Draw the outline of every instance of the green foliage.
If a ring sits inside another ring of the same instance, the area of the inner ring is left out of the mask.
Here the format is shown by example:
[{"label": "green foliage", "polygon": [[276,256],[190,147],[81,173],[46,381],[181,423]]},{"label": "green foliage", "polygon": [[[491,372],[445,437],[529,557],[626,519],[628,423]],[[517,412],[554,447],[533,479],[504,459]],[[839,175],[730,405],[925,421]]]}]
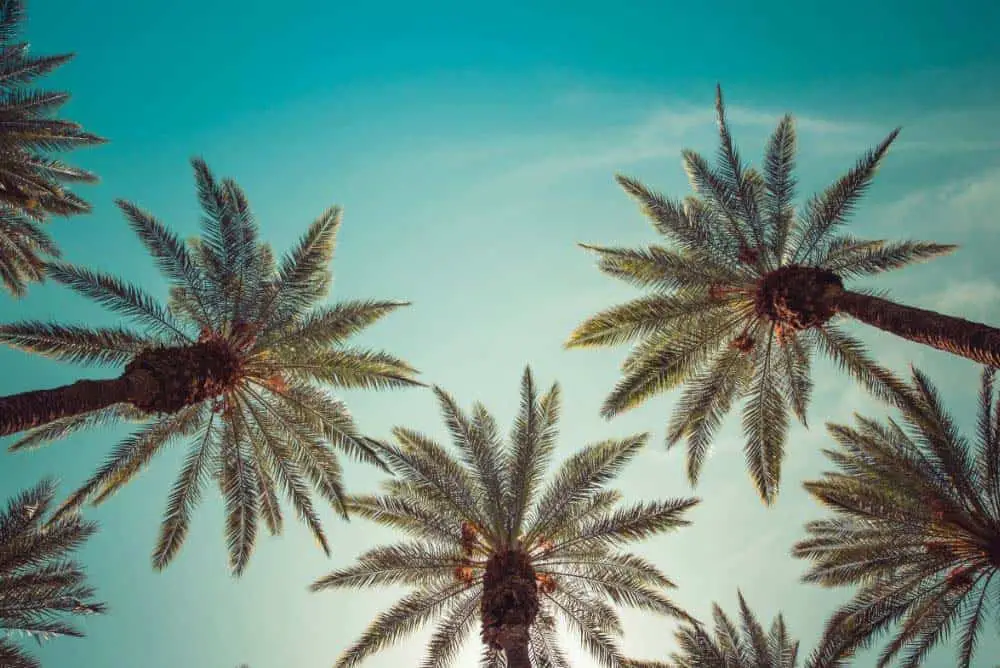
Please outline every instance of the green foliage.
[{"label": "green foliage", "polygon": [[260,521],[274,535],[283,528],[279,494],[288,499],[326,554],[330,550],[313,498],[314,493],[346,517],[339,451],[384,467],[370,439],[359,431],[345,405],[323,387],[384,389],[418,385],[413,367],[391,354],[347,346],[350,338],[406,303],[357,299],[323,306],[330,286],[330,264],[341,219],[338,207],[330,208],[313,223],[292,250],[276,264],[270,247],[262,241],[243,192],[232,180],[217,181],[202,160],[193,160],[202,212],[202,235],[185,243],[149,213],[126,201],[117,203],[170,286],[167,305],[141,287],[112,276],[62,263],[50,264],[49,277],[136,324],[107,328],[28,322],[0,326],[0,343],[66,362],[95,365],[125,365],[143,351],[159,347],[189,345],[206,336],[222,337],[244,352],[245,368],[240,380],[219,399],[205,401],[170,415],[148,415],[126,404],[57,420],[29,431],[11,446],[12,450],[40,446],[85,428],[122,421],[141,422],[145,425],[122,441],[105,462],[57,511],[59,518],[88,502],[101,503],[138,475],[166,446],[181,439],[189,444],[187,457],[170,495],[153,558],[154,568],[163,569],[179,551],[206,482],[216,480],[225,500],[226,534],[232,571],[240,575],[250,560]]},{"label": "green foliage", "polygon": [[65,216],[88,212],[91,206],[64,187],[68,183],[97,181],[94,174],[46,156],[51,153],[67,151],[78,147],[103,143],[103,139],[82,130],[78,124],[54,118],[53,114],[69,99],[70,94],[29,89],[38,80],[72,59],[71,54],[39,57],[29,55],[28,44],[17,39],[25,17],[24,0],[0,0],[0,135],[0,282],[11,295],[24,295],[28,282],[43,281],[45,259],[59,256],[59,249],[39,225],[53,215]]},{"label": "green foliage", "polygon": [[869,647],[893,627],[892,639],[880,652],[878,666],[883,668],[898,659],[900,667],[913,668],[922,664],[931,649],[954,633],[959,636],[957,668],[969,668],[983,626],[992,622],[1000,596],[1000,447],[1000,398],[994,398],[995,370],[987,368],[982,375],[977,431],[972,440],[959,432],[930,381],[914,368],[911,382],[894,393],[893,400],[900,409],[902,422],[891,419],[881,422],[858,416],[856,426],[828,425],[828,429],[840,448],[826,452],[838,470],[805,485],[812,495],[835,512],[835,516],[808,524],[809,538],[796,545],[795,555],[813,560],[805,580],[828,586],[857,585],[855,597],[835,613],[828,625],[828,634],[844,634],[855,647]]},{"label": "green foliage", "polygon": [[85,575],[79,564],[68,557],[97,530],[97,524],[72,516],[45,523],[45,517],[53,501],[56,489],[54,481],[45,480],[10,500],[0,516],[0,664],[6,668],[39,668],[41,664],[22,649],[16,641],[20,637],[32,638],[40,642],[56,636],[82,637],[83,633],[68,620],[69,616],[105,613],[105,605],[93,600],[94,590],[86,584]]},{"label": "green foliage", "polygon": [[[400,427],[394,431],[399,445],[384,444],[381,452],[396,474],[380,494],[351,497],[347,505],[353,513],[405,532],[411,540],[368,550],[355,565],[332,573],[313,584],[312,590],[403,585],[413,590],[377,618],[338,661],[337,668],[347,668],[430,623],[437,623],[421,667],[442,668],[451,665],[479,618],[483,568],[490,555],[518,544],[527,551],[538,577],[553,579],[554,589],[539,588],[541,611],[530,632],[530,651],[535,665],[567,668],[569,664],[556,639],[556,619],[576,631],[584,647],[603,666],[618,667],[624,661],[618,645],[622,625],[613,605],[626,605],[666,615],[688,619],[662,592],[673,585],[654,565],[637,556],[619,551],[624,545],[686,525],[685,513],[697,503],[697,499],[676,499],[619,506],[620,494],[606,488],[645,443],[646,435],[588,445],[565,461],[546,485],[543,479],[552,457],[558,422],[558,385],[539,397],[529,369],[523,376],[520,408],[508,444],[502,443],[491,415],[478,403],[468,415],[445,391],[435,388],[453,443],[452,452],[418,433]],[[502,666],[502,654],[484,647],[481,666]],[[475,548],[463,550],[463,529],[475,527]]]},{"label": "green foliage", "polygon": [[669,244],[636,249],[584,245],[598,255],[600,271],[651,293],[596,314],[577,327],[568,340],[567,347],[598,347],[634,342],[633,350],[622,364],[623,375],[603,404],[602,413],[607,419],[672,389],[684,387],[667,429],[668,448],[687,440],[687,473],[692,484],[696,484],[713,438],[724,418],[740,400],[748,470],[764,503],[772,503],[778,495],[789,411],[804,425],[812,389],[811,360],[817,349],[882,397],[888,395],[891,378],[865,351],[861,344],[832,321],[802,331],[785,330],[758,309],[757,290],[762,278],[780,267],[799,265],[829,270],[841,277],[856,278],[877,274],[952,251],[954,246],[920,242],[866,241],[842,234],[838,231],[870,184],[897,132],[892,133],[827,190],[809,200],[797,214],[793,210],[796,137],[792,117],[783,117],[768,142],[761,172],[744,165],[731,141],[720,89],[716,102],[720,133],[719,167],[712,169],[702,155],[684,150],[684,165],[695,194],[679,201],[656,193],[634,179],[618,175],[618,181]]},{"label": "green foliage", "polygon": [[[714,635],[698,622],[691,622],[684,625],[676,634],[679,651],[672,654],[670,663],[631,660],[627,662],[627,668],[798,668],[799,643],[789,636],[783,617],[780,613],[767,631],[751,610],[740,591],[739,596],[740,617],[738,626],[717,604],[713,604]],[[843,658],[824,649],[817,649],[805,661],[804,668],[846,668]]]}]

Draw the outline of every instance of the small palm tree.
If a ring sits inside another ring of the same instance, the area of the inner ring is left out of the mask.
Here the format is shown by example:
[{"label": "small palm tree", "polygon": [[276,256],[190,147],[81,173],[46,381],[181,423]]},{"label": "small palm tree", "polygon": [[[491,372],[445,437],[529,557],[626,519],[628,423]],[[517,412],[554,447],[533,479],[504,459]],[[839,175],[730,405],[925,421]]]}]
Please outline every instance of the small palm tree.
[{"label": "small palm tree", "polygon": [[395,356],[345,346],[348,338],[405,303],[385,301],[353,301],[318,307],[330,286],[329,266],[342,213],[334,206],[317,219],[276,269],[270,246],[261,242],[244,192],[231,180],[216,181],[202,160],[193,161],[203,214],[203,236],[183,243],[157,220],[131,203],[117,202],[170,284],[170,301],[165,307],[143,289],[110,276],[62,263],[51,264],[49,274],[56,281],[136,322],[141,328],[103,328],[31,322],[0,326],[0,342],[41,355],[76,363],[125,366],[118,378],[80,381],[64,387],[0,397],[0,435],[31,429],[11,450],[38,446],[87,427],[122,421],[142,421],[146,424],[119,444],[103,466],[57,510],[57,517],[90,501],[101,503],[136,476],[170,442],[184,437],[192,445],[170,497],[152,564],[163,569],[178,552],[207,477],[217,479],[226,503],[226,529],[232,572],[241,574],[251,556],[259,520],[275,535],[283,525],[277,492],[283,491],[326,552],[330,551],[310,495],[310,486],[344,515],[342,480],[335,448],[381,466],[370,439],[360,434],[344,404],[325,391],[321,385],[378,389],[416,385],[414,369]]},{"label": "small palm tree", "polygon": [[937,643],[956,631],[960,638],[957,668],[969,668],[982,627],[1000,608],[1000,447],[1000,398],[993,400],[995,370],[987,368],[982,377],[975,447],[959,432],[930,381],[914,368],[911,385],[899,391],[896,402],[901,408],[903,425],[891,419],[884,423],[858,416],[856,428],[831,424],[828,429],[841,448],[826,453],[839,469],[805,485],[809,492],[836,513],[836,517],[812,522],[806,527],[812,536],[796,545],[794,553],[815,563],[804,579],[827,586],[858,585],[855,597],[835,614],[827,629],[848,636],[855,647],[872,645],[881,634],[895,624],[897,632],[879,656],[878,667],[888,666],[902,653],[900,666],[916,668]]},{"label": "small palm tree", "polygon": [[29,282],[44,280],[44,257],[59,257],[58,247],[38,225],[53,215],[66,216],[90,211],[88,204],[65,188],[64,183],[97,181],[96,175],[49,158],[46,154],[105,142],[101,138],[83,131],[77,123],[53,118],[52,114],[69,99],[68,93],[28,90],[31,83],[72,59],[72,54],[38,57],[30,56],[28,44],[16,41],[25,13],[23,0],[0,0],[0,146],[0,281],[8,292],[15,296],[23,295]]},{"label": "small palm tree", "polygon": [[450,395],[435,387],[458,457],[419,433],[399,427],[394,432],[400,446],[384,445],[386,458],[399,477],[386,483],[384,494],[352,498],[351,511],[410,534],[416,540],[376,548],[361,556],[356,566],[335,572],[314,583],[312,590],[403,584],[417,589],[378,617],[337,662],[338,668],[354,667],[366,657],[443,615],[431,640],[422,667],[444,668],[450,665],[478,619],[484,645],[481,666],[569,666],[554,634],[557,618],[576,630],[587,650],[604,666],[619,667],[623,660],[615,639],[622,633],[618,614],[604,599],[686,619],[660,591],[673,585],[656,567],[637,556],[617,551],[618,546],[688,524],[683,516],[698,500],[676,499],[615,508],[622,495],[605,487],[645,443],[646,435],[592,444],[567,460],[544,489],[541,481],[554,449],[560,405],[558,384],[538,399],[530,370],[523,375],[520,409],[507,447],[503,445],[493,418],[480,403],[474,406],[471,416],[462,412]]},{"label": "small palm tree", "polygon": [[737,400],[745,399],[742,415],[747,465],[764,503],[772,503],[778,492],[790,409],[804,425],[812,387],[810,361],[816,348],[873,390],[885,396],[887,375],[837,322],[845,315],[900,336],[982,362],[1000,365],[1000,329],[897,304],[867,292],[846,289],[843,281],[880,273],[952,251],[955,246],[911,241],[893,243],[858,239],[838,232],[871,182],[897,131],[893,132],[826,191],[810,200],[797,216],[793,210],[795,135],[792,118],[783,117],[767,146],[762,174],[742,163],[730,138],[720,89],[716,102],[721,140],[721,167],[714,171],[698,153],[684,150],[684,165],[697,196],[678,202],[652,192],[635,180],[620,175],[617,182],[638,201],[659,232],[676,246],[636,249],[583,246],[600,254],[600,271],[654,292],[591,317],[573,332],[566,347],[606,346],[640,340],[623,364],[623,376],[605,402],[601,413],[608,418],[682,384],[686,387],[668,425],[667,443],[670,448],[686,437],[688,476],[695,484],[716,429]]},{"label": "small palm tree", "polygon": [[20,648],[14,641],[18,635],[32,637],[39,641],[56,636],[82,637],[83,633],[65,619],[66,615],[104,614],[106,606],[93,600],[94,590],[85,583],[85,575],[79,564],[68,559],[69,555],[83,544],[97,529],[96,523],[82,521],[77,515],[44,524],[43,519],[54,498],[56,486],[52,480],[45,480],[11,500],[0,516],[0,666],[7,668],[39,668],[40,663]]},{"label": "small palm tree", "polygon": [[[799,641],[793,640],[788,634],[783,617],[780,613],[767,632],[747,604],[743,596],[739,592],[740,624],[739,628],[717,604],[713,605],[714,635],[710,634],[701,623],[693,622],[685,624],[676,634],[680,651],[671,655],[669,663],[641,661],[628,661],[628,668],[798,668]],[[841,659],[824,654],[817,649],[805,661],[804,668],[842,668],[847,665]]]}]

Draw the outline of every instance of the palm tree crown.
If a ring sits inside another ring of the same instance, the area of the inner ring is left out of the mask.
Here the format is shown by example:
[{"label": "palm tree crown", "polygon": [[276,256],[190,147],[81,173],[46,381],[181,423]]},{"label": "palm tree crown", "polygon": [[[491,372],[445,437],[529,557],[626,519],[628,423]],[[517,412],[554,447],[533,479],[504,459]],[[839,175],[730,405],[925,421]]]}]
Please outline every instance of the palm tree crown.
[{"label": "palm tree crown", "polygon": [[932,647],[952,633],[960,634],[958,668],[969,668],[980,632],[1000,599],[1000,415],[1000,398],[993,400],[995,370],[988,368],[982,375],[978,425],[974,446],[959,432],[930,381],[914,368],[912,384],[897,391],[894,402],[901,407],[902,425],[891,419],[884,423],[858,416],[855,428],[831,424],[828,429],[841,448],[827,453],[839,470],[805,486],[821,502],[835,511],[837,517],[809,523],[810,538],[797,544],[795,554],[815,562],[805,580],[829,586],[856,585],[860,587],[853,599],[835,614],[827,628],[845,633],[855,646],[869,646],[886,630],[896,624],[896,635],[880,654],[878,668],[890,665],[902,652],[901,666],[913,668],[921,664]]},{"label": "palm tree crown", "polygon": [[[784,116],[767,144],[762,173],[742,163],[729,134],[720,89],[716,102],[721,140],[719,169],[713,169],[694,151],[684,151],[684,165],[696,195],[677,202],[652,192],[635,180],[620,176],[617,181],[639,202],[659,233],[674,243],[672,248],[656,245],[643,249],[586,247],[599,253],[601,271],[654,293],[601,312],[577,327],[567,343],[567,347],[604,346],[639,340],[622,365],[623,375],[601,410],[608,418],[682,384],[685,388],[668,425],[668,448],[687,437],[687,469],[693,485],[697,480],[716,429],[737,400],[744,399],[742,417],[747,465],[758,492],[767,504],[777,497],[790,409],[804,425],[812,387],[810,361],[817,348],[866,385],[884,394],[887,375],[866,353],[861,343],[839,327],[836,316],[846,313],[881,327],[858,309],[909,309],[907,322],[937,325],[942,317],[953,325],[959,320],[893,304],[862,291],[845,290],[843,280],[877,274],[952,251],[955,246],[909,241],[892,243],[858,239],[838,231],[868,187],[897,132],[893,132],[826,191],[810,199],[797,215],[793,209],[795,138],[792,117]],[[966,326],[986,327],[960,320]]]},{"label": "palm tree crown", "polygon": [[27,43],[16,41],[25,13],[23,0],[0,0],[0,280],[7,291],[16,296],[23,295],[28,282],[42,280],[44,276],[44,257],[59,257],[58,247],[38,225],[52,215],[65,216],[88,212],[91,206],[65,188],[64,183],[97,181],[94,174],[50,158],[46,154],[105,142],[101,138],[86,132],[76,123],[51,117],[69,98],[68,93],[28,90],[31,84],[70,60],[72,55],[32,57]]},{"label": "palm tree crown", "polygon": [[560,403],[557,384],[539,398],[529,369],[523,376],[520,409],[507,447],[503,445],[493,418],[480,403],[467,416],[447,393],[435,387],[458,457],[419,433],[399,427],[394,432],[400,446],[385,445],[386,458],[399,477],[386,483],[384,494],[351,498],[351,511],[412,535],[415,540],[372,549],[355,566],[335,572],[316,582],[312,589],[403,584],[417,588],[373,621],[361,638],[340,657],[338,668],[346,668],[437,618],[441,618],[421,666],[442,668],[449,665],[478,620],[484,647],[481,666],[569,666],[553,632],[558,618],[577,631],[586,649],[604,666],[620,666],[623,660],[615,639],[622,633],[618,614],[605,600],[686,618],[660,591],[673,585],[656,567],[635,555],[619,552],[617,546],[688,524],[683,515],[698,502],[694,499],[666,500],[616,508],[621,494],[605,487],[645,443],[645,435],[591,444],[567,460],[543,488],[543,475],[554,451]]},{"label": "palm tree crown", "polygon": [[93,600],[94,590],[85,583],[85,576],[79,564],[68,559],[69,555],[83,544],[97,529],[96,525],[74,516],[45,524],[43,520],[55,496],[55,482],[46,480],[10,500],[0,516],[0,664],[6,668],[39,668],[41,664],[12,641],[20,634],[40,640],[56,636],[82,637],[82,632],[65,619],[67,615],[99,614],[105,612],[105,606]]},{"label": "palm tree crown", "polygon": [[141,325],[104,328],[30,322],[0,326],[0,341],[21,349],[70,362],[125,366],[119,379],[82,381],[69,386],[0,398],[0,434],[35,427],[10,447],[15,450],[39,445],[86,427],[120,421],[144,421],[145,425],[117,446],[103,466],[64,503],[57,514],[72,511],[87,501],[102,502],[137,475],[169,442],[183,437],[192,444],[171,494],[152,563],[162,569],[175,555],[186,536],[189,520],[208,476],[217,479],[226,504],[226,530],[232,570],[239,575],[251,556],[259,520],[275,535],[283,526],[277,491],[282,490],[328,554],[328,544],[310,497],[312,489],[344,515],[342,479],[335,449],[381,465],[369,439],[359,433],[345,405],[322,389],[321,385],[375,389],[414,385],[414,369],[392,355],[345,346],[347,338],[404,304],[387,301],[355,301],[319,306],[330,286],[329,264],[342,214],[335,206],[318,218],[276,268],[270,247],[261,242],[243,190],[233,180],[216,181],[202,160],[193,161],[203,215],[201,237],[183,243],[157,220],[131,203],[118,203],[170,285],[170,301],[165,307],[143,289],[110,276],[61,263],[50,265],[50,277]]}]

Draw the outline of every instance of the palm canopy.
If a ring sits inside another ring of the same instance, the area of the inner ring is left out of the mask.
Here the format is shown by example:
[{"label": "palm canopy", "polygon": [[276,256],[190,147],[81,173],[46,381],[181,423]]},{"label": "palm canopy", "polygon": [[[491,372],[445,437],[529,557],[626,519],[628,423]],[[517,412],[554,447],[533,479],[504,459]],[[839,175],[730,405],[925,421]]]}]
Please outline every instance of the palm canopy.
[{"label": "palm canopy", "polygon": [[620,552],[619,546],[686,525],[685,513],[697,503],[697,499],[672,499],[620,507],[621,493],[606,487],[643,446],[646,435],[591,444],[565,461],[546,485],[542,482],[555,446],[560,405],[558,384],[539,397],[529,368],[523,375],[520,407],[507,445],[503,444],[493,417],[479,403],[466,415],[447,392],[435,388],[454,447],[454,453],[420,434],[400,427],[394,431],[400,445],[384,445],[387,460],[397,474],[381,494],[352,497],[349,506],[353,512],[409,534],[413,540],[376,548],[361,556],[355,566],[334,572],[313,584],[313,590],[404,584],[415,590],[379,616],[337,662],[338,668],[347,668],[436,619],[438,623],[421,666],[429,668],[450,666],[478,619],[484,645],[481,666],[569,666],[555,635],[557,619],[577,631],[584,646],[603,666],[620,666],[623,660],[616,641],[622,632],[618,614],[606,601],[686,618],[661,592],[673,585],[654,565],[636,555]]},{"label": "palm canopy", "polygon": [[53,114],[69,99],[68,93],[33,90],[28,87],[74,57],[70,54],[38,57],[29,55],[29,44],[18,41],[18,34],[25,17],[24,0],[0,0],[0,280],[7,291],[15,296],[23,295],[29,282],[43,280],[45,257],[59,257],[58,248],[38,224],[52,215],[68,215],[89,212],[90,205],[65,188],[66,183],[96,181],[96,175],[46,156],[52,152],[63,152],[82,146],[104,143],[103,139],[82,130],[77,123],[53,118]]},{"label": "palm canopy", "polygon": [[43,520],[54,499],[56,486],[52,480],[45,480],[10,500],[0,516],[0,664],[6,668],[39,668],[41,664],[13,641],[19,634],[40,640],[56,636],[82,637],[83,633],[66,619],[68,615],[100,614],[106,611],[104,605],[93,600],[94,590],[85,583],[85,575],[79,564],[69,559],[70,554],[82,545],[97,529],[96,524],[84,521],[78,516],[69,517],[45,524]]},{"label": "palm canopy", "polygon": [[170,495],[152,563],[159,569],[168,564],[180,548],[207,478],[216,479],[225,500],[226,532],[232,570],[241,574],[251,555],[260,521],[275,535],[283,528],[279,491],[289,500],[327,554],[330,550],[311,496],[314,492],[345,516],[343,485],[336,450],[384,467],[367,437],[360,433],[345,405],[321,386],[376,389],[415,385],[414,369],[393,355],[347,346],[348,338],[404,304],[391,301],[350,301],[320,306],[331,284],[329,267],[341,218],[340,208],[332,207],[312,223],[293,249],[276,264],[269,245],[262,243],[244,192],[231,180],[216,181],[202,160],[193,160],[203,214],[201,236],[184,243],[155,218],[129,202],[117,202],[171,287],[167,306],[141,288],[111,276],[62,263],[50,265],[50,277],[136,323],[138,327],[95,327],[29,322],[0,326],[0,342],[47,357],[84,364],[126,365],[119,379],[79,382],[66,387],[0,398],[0,434],[38,424],[10,447],[15,450],[38,446],[88,427],[122,421],[142,421],[144,426],[121,442],[98,471],[61,506],[59,516],[88,502],[101,503],[132,479],[163,449],[178,439],[190,442],[187,457]]},{"label": "palm canopy", "polygon": [[593,315],[571,334],[567,347],[607,346],[638,341],[622,365],[623,375],[603,405],[602,414],[609,418],[679,385],[685,387],[667,428],[668,448],[687,438],[687,473],[694,485],[719,424],[736,402],[743,399],[742,421],[748,470],[763,501],[772,503],[778,492],[790,411],[805,425],[812,387],[811,360],[817,349],[870,388],[884,394],[887,373],[876,365],[859,341],[842,329],[835,316],[852,311],[845,302],[878,299],[866,293],[845,291],[842,280],[870,276],[952,251],[955,246],[911,241],[897,242],[861,240],[840,230],[869,185],[897,132],[893,132],[826,191],[810,199],[797,214],[793,208],[796,137],[792,118],[785,115],[768,141],[762,171],[743,165],[730,137],[720,89],[716,103],[721,141],[720,166],[714,170],[700,154],[683,151],[684,165],[696,195],[677,201],[655,193],[631,178],[618,176],[619,184],[638,201],[658,232],[670,241],[673,247],[654,245],[639,249],[585,246],[600,255],[599,270],[653,293]]},{"label": "palm canopy", "polygon": [[[749,607],[740,591],[739,596],[739,626],[717,604],[713,604],[714,634],[709,632],[701,623],[691,622],[684,625],[676,634],[680,650],[672,654],[669,663],[632,660],[627,663],[628,668],[797,668],[799,664],[799,642],[792,639],[788,633],[783,616],[779,613],[767,631]],[[805,661],[804,668],[843,668],[846,664],[839,658],[831,658],[817,649]]]},{"label": "palm canopy", "polygon": [[972,440],[962,435],[943,406],[935,387],[920,371],[913,369],[912,383],[896,393],[895,403],[901,407],[902,424],[891,418],[884,423],[859,416],[855,427],[832,425],[828,427],[839,448],[826,453],[839,469],[805,485],[812,495],[835,512],[835,517],[812,522],[807,527],[811,537],[797,544],[794,554],[814,561],[805,580],[829,586],[858,585],[854,598],[834,615],[827,627],[847,634],[854,646],[870,646],[892,626],[897,632],[879,655],[878,667],[882,668],[900,657],[899,665],[910,668],[921,665],[930,649],[953,633],[959,634],[958,668],[969,668],[983,625],[990,623],[990,611],[1000,600],[1000,405],[1000,398],[994,399],[995,370],[988,368],[982,375],[977,431]]}]

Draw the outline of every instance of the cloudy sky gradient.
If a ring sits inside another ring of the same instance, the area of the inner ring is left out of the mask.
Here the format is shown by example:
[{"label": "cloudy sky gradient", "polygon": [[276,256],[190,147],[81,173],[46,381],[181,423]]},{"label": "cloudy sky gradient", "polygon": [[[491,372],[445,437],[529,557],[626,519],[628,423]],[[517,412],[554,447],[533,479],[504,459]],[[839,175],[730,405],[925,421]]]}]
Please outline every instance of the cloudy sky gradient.
[{"label": "cloudy sky gradient", "polygon": [[[924,239],[962,245],[956,255],[889,275],[880,284],[900,300],[975,319],[1000,322],[1000,275],[994,255],[1000,241],[1000,101],[995,33],[1000,5],[986,0],[904,2],[778,3],[578,2],[381,4],[215,0],[159,2],[36,0],[30,6],[29,37],[37,53],[76,51],[79,57],[51,80],[74,93],[66,114],[112,142],[73,157],[102,176],[103,184],[85,190],[95,213],[51,226],[68,260],[120,274],[163,296],[165,287],[111,202],[120,196],[146,207],[186,237],[198,229],[190,156],[203,155],[218,174],[236,178],[248,193],[267,240],[282,252],[331,203],[345,206],[332,299],[364,297],[412,300],[413,305],[369,330],[363,342],[402,355],[464,403],[481,399],[504,425],[514,417],[520,373],[530,363],[541,385],[558,380],[565,393],[560,455],[597,440],[648,431],[653,438],[619,483],[633,500],[689,495],[681,450],[664,451],[664,426],[677,396],[668,394],[608,423],[597,414],[626,350],[563,351],[560,344],[585,315],[638,294],[601,276],[577,242],[635,246],[656,241],[651,228],[611,178],[625,172],[672,196],[689,192],[679,159],[683,147],[714,154],[713,87],[725,86],[734,133],[744,156],[757,162],[768,133],[785,110],[798,118],[800,198],[828,184],[898,124],[905,128],[850,228],[859,237]],[[80,554],[112,614],[86,621],[87,639],[53,641],[37,651],[50,668],[233,668],[322,668],[335,658],[400,591],[307,593],[308,583],[393,535],[358,518],[346,524],[325,512],[335,554],[327,560],[302,527],[289,520],[281,538],[263,538],[242,581],[228,577],[218,496],[204,502],[181,556],[165,573],[153,574],[148,561],[166,498],[183,453],[179,448],[164,454],[139,479],[91,515],[104,527]],[[799,484],[824,470],[825,423],[883,411],[825,363],[819,363],[808,431],[794,426],[784,466],[782,494],[772,510],[761,506],[744,470],[738,421],[727,421],[699,485],[692,526],[638,547],[677,583],[674,600],[699,617],[716,601],[733,611],[739,586],[763,620],[781,611],[807,654],[826,614],[849,594],[799,584],[805,565],[787,556],[805,521],[822,515]],[[0,456],[0,497],[54,473],[67,492],[91,474],[124,429],[77,436],[39,451]],[[869,331],[863,334],[881,360],[901,371],[912,360],[931,374],[962,423],[970,429],[979,370],[971,364]],[[430,391],[346,395],[363,428],[383,438],[395,424],[446,436]],[[111,316],[54,286],[40,286],[19,302],[0,297],[0,318],[111,323]],[[0,393],[6,394],[109,375],[0,350]],[[625,648],[636,657],[664,659],[673,646],[673,623],[627,612]],[[425,633],[366,662],[373,668],[415,665]],[[381,477],[368,467],[349,465],[351,490],[372,490]],[[996,625],[975,666],[988,668],[1000,652]],[[567,636],[576,667],[592,666]],[[948,647],[926,665],[954,665]],[[459,666],[475,666],[472,644]]]}]

